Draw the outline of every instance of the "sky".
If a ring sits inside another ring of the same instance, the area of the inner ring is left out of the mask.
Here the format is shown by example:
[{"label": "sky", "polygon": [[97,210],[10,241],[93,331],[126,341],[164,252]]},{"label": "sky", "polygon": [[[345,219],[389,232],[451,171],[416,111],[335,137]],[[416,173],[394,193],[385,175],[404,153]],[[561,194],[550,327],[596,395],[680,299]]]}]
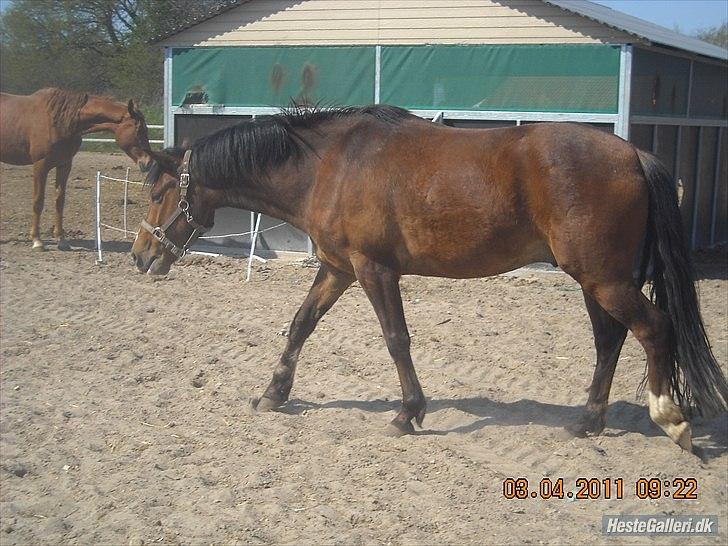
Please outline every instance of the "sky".
[{"label": "sky", "polygon": [[[673,30],[678,30],[684,34],[692,35],[699,30],[718,26],[724,22],[728,21],[728,0],[591,0],[597,3]],[[5,10],[12,0],[0,0],[0,12]]]},{"label": "sky", "polygon": [[728,0],[591,0],[597,3],[616,10],[682,33],[692,35],[699,30],[718,26],[728,20]]}]

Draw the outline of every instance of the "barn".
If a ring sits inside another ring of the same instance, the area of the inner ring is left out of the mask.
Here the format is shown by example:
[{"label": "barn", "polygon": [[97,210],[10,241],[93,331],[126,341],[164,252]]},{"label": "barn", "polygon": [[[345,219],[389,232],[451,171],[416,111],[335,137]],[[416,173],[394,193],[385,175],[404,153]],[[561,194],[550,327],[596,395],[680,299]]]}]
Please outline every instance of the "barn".
[{"label": "barn", "polygon": [[[228,0],[215,11],[192,19],[158,39],[165,51],[164,76],[165,142],[169,145],[192,139],[245,119],[277,112],[292,101],[301,104],[362,105],[382,102],[405,107],[434,122],[460,127],[498,127],[540,122],[567,121],[587,123],[616,134],[659,156],[683,185],[682,210],[687,238],[695,249],[728,241],[728,162],[726,133],[728,102],[728,51],[587,1],[571,0]],[[288,225],[262,233],[259,242],[265,251],[311,251],[306,235]],[[250,215],[226,209],[217,213],[215,233],[248,231]],[[261,229],[277,224],[277,220],[263,217]],[[232,239],[232,244],[247,245],[247,235]],[[231,239],[218,239],[219,244],[231,244]]]}]

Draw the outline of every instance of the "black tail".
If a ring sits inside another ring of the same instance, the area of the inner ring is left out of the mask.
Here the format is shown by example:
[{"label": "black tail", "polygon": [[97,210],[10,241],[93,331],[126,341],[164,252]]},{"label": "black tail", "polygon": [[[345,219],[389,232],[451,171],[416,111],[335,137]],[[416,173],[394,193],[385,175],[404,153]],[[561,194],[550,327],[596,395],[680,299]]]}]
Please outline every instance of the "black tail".
[{"label": "black tail", "polygon": [[649,193],[649,213],[647,235],[648,254],[653,260],[652,298],[656,305],[670,316],[673,328],[673,361],[671,373],[671,385],[677,401],[685,413],[690,414],[693,406],[700,415],[711,415],[724,411],[728,400],[728,384],[711,350],[700,314],[689,250],[685,240],[674,180],[663,164],[651,154],[638,150],[638,156],[645,174]]}]

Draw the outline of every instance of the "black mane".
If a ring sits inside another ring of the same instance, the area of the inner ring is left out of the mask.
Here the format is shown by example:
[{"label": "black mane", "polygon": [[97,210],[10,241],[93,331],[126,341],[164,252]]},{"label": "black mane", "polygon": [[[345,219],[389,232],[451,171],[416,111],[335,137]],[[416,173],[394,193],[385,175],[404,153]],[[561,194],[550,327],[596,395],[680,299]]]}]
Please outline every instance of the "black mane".
[{"label": "black mane", "polygon": [[197,140],[193,145],[190,163],[190,173],[193,180],[213,189],[231,188],[247,184],[266,176],[270,170],[283,164],[290,159],[301,155],[310,147],[296,131],[303,129],[314,129],[324,122],[355,116],[370,116],[386,124],[396,125],[411,114],[407,110],[387,105],[373,105],[364,107],[349,107],[330,109],[307,109],[294,107],[275,115],[264,116],[229,127]]}]

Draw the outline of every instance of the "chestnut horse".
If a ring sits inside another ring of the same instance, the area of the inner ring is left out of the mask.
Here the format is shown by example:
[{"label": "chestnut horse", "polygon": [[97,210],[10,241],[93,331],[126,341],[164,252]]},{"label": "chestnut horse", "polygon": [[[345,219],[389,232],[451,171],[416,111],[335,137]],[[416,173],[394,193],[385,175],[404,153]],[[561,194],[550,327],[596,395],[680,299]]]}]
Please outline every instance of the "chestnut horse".
[{"label": "chestnut horse", "polygon": [[56,214],[54,235],[58,240],[59,251],[71,248],[65,240],[63,225],[63,214],[67,181],[71,168],[73,158],[80,148],[84,134],[102,131],[114,132],[117,145],[145,171],[150,165],[151,160],[147,129],[142,113],[137,109],[131,100],[127,105],[105,97],[77,93],[55,88],[46,88],[27,96],[0,93],[0,162],[18,165],[33,165],[33,212],[31,234],[34,249],[44,250],[44,245],[40,237],[40,218],[44,205],[46,182],[50,170],[56,168]]},{"label": "chestnut horse", "polygon": [[[682,412],[694,408],[706,414],[724,411],[728,397],[728,384],[713,356],[701,321],[687,247],[684,243],[674,182],[657,159],[615,136],[586,126],[571,124],[538,124],[491,130],[457,129],[431,123],[393,106],[374,106],[327,111],[291,112],[239,124],[199,140],[188,150],[170,149],[154,154],[155,163],[146,179],[151,185],[151,205],[131,252],[139,271],[164,275],[199,233],[212,224],[216,208],[229,206],[258,211],[280,218],[310,234],[322,267],[291,325],[287,344],[267,389],[255,403],[260,411],[280,407],[289,397],[299,352],[319,320],[355,279],[359,281],[373,306],[398,373],[403,395],[402,408],[389,426],[394,433],[413,433],[412,418],[421,426],[425,413],[425,399],[413,366],[399,286],[402,274],[463,278],[496,275],[540,260],[557,264],[581,285],[595,336],[597,361],[584,416],[569,429],[578,436],[602,432],[613,373],[628,329],[646,350],[649,415],[680,447],[691,450],[691,429]],[[654,299],[648,299],[641,291],[648,263],[652,263]]]}]

